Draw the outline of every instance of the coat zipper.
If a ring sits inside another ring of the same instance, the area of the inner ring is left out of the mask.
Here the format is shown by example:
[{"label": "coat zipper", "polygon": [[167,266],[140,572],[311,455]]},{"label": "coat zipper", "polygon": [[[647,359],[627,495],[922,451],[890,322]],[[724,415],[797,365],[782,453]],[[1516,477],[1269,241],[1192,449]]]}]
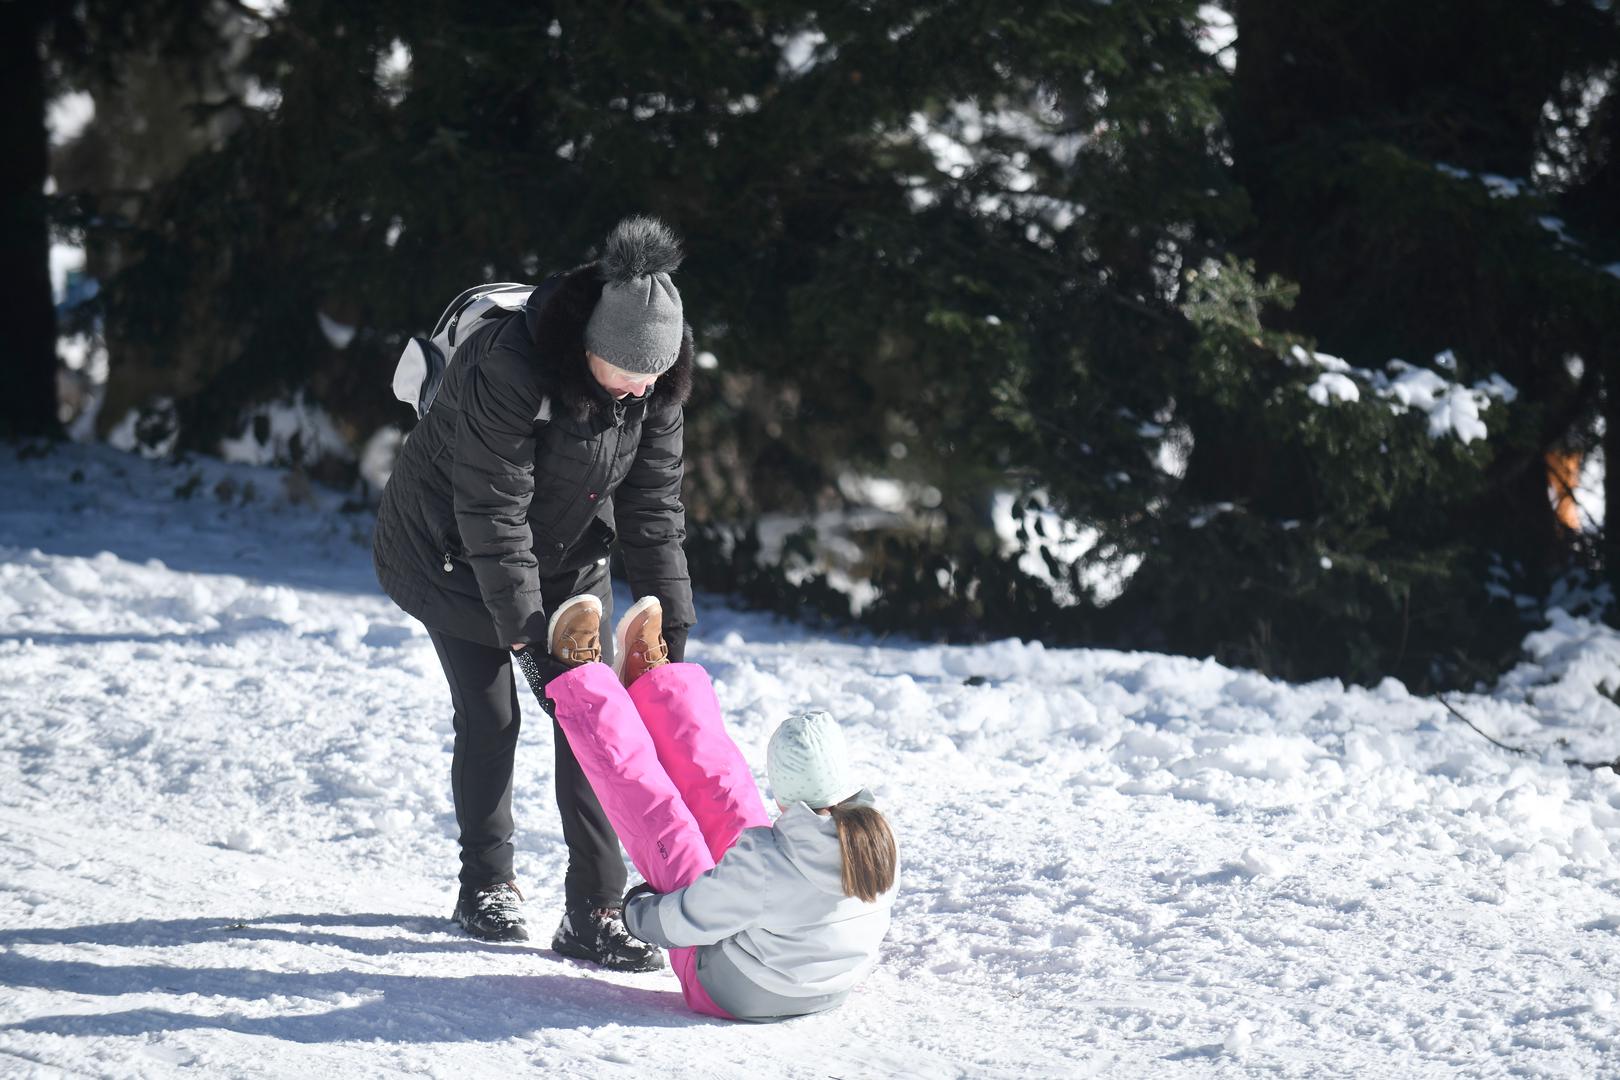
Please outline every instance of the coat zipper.
[{"label": "coat zipper", "polygon": [[622,446],[623,432],[622,422],[615,425],[615,445],[614,450],[607,463],[607,472],[604,480],[611,484],[613,472],[617,468],[619,453]]}]

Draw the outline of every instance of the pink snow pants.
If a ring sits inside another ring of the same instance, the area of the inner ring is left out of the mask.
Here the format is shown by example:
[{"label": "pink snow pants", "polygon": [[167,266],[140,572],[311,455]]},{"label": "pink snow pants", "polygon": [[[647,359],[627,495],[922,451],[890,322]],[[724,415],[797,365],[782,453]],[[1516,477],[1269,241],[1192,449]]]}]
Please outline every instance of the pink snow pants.
[{"label": "pink snow pants", "polygon": [[[770,824],[759,790],[739,749],[726,732],[712,684],[703,668],[693,663],[665,664],[645,673],[626,691],[607,664],[589,663],[553,679],[546,688],[568,742],[635,867],[660,894],[686,886],[713,867],[745,828]],[[670,949],[670,961],[689,1007],[700,1014],[735,1020],[711,1000],[697,978],[694,947]]]}]

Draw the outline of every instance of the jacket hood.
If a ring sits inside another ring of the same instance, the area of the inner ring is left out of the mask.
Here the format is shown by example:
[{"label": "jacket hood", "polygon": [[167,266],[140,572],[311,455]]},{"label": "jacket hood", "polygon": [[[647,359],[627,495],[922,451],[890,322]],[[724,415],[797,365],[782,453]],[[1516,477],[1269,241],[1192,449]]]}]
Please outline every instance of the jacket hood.
[{"label": "jacket hood", "polygon": [[[601,295],[607,277],[601,261],[582,265],[562,275],[538,309],[526,311],[526,326],[541,363],[547,367],[554,399],[576,418],[584,419],[615,404],[613,397],[590,374],[584,343],[585,329]],[[657,379],[647,401],[648,413],[685,404],[691,392],[694,366],[694,340],[691,326],[683,321],[681,343],[675,363]]]},{"label": "jacket hood", "polygon": [[[843,896],[842,853],[836,823],[831,815],[819,815],[805,803],[797,802],[790,805],[774,823],[779,850],[819,891]],[[850,800],[869,807],[875,801],[870,790],[863,789]]]}]

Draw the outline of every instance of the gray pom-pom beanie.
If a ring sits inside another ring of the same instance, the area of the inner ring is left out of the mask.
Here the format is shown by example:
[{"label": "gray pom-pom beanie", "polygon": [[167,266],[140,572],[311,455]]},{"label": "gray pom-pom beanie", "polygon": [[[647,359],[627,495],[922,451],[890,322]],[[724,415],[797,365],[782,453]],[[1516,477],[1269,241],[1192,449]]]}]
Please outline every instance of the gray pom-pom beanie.
[{"label": "gray pom-pom beanie", "polygon": [[683,311],[681,298],[670,277],[683,259],[678,238],[665,224],[648,216],[632,216],[621,221],[608,236],[600,263],[607,283],[585,329],[584,341],[586,349],[620,370],[643,375],[660,375],[676,362],[682,341]]}]

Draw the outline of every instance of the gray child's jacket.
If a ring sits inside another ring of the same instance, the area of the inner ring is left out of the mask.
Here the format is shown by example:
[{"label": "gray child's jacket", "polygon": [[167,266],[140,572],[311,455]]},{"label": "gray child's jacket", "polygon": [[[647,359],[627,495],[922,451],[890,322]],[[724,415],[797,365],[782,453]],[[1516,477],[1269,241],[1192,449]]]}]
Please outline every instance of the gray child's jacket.
[{"label": "gray child's jacket", "polygon": [[[686,887],[663,894],[634,896],[623,913],[627,929],[640,939],[667,947],[701,946],[696,955],[698,978],[715,1003],[740,1019],[764,1019],[815,1012],[836,1006],[876,963],[881,942],[888,929],[896,885],[870,903],[842,893],[841,854],[835,821],[795,802],[771,826],[746,829],[717,865]],[[855,799],[870,806],[872,793],[863,790]]]}]

